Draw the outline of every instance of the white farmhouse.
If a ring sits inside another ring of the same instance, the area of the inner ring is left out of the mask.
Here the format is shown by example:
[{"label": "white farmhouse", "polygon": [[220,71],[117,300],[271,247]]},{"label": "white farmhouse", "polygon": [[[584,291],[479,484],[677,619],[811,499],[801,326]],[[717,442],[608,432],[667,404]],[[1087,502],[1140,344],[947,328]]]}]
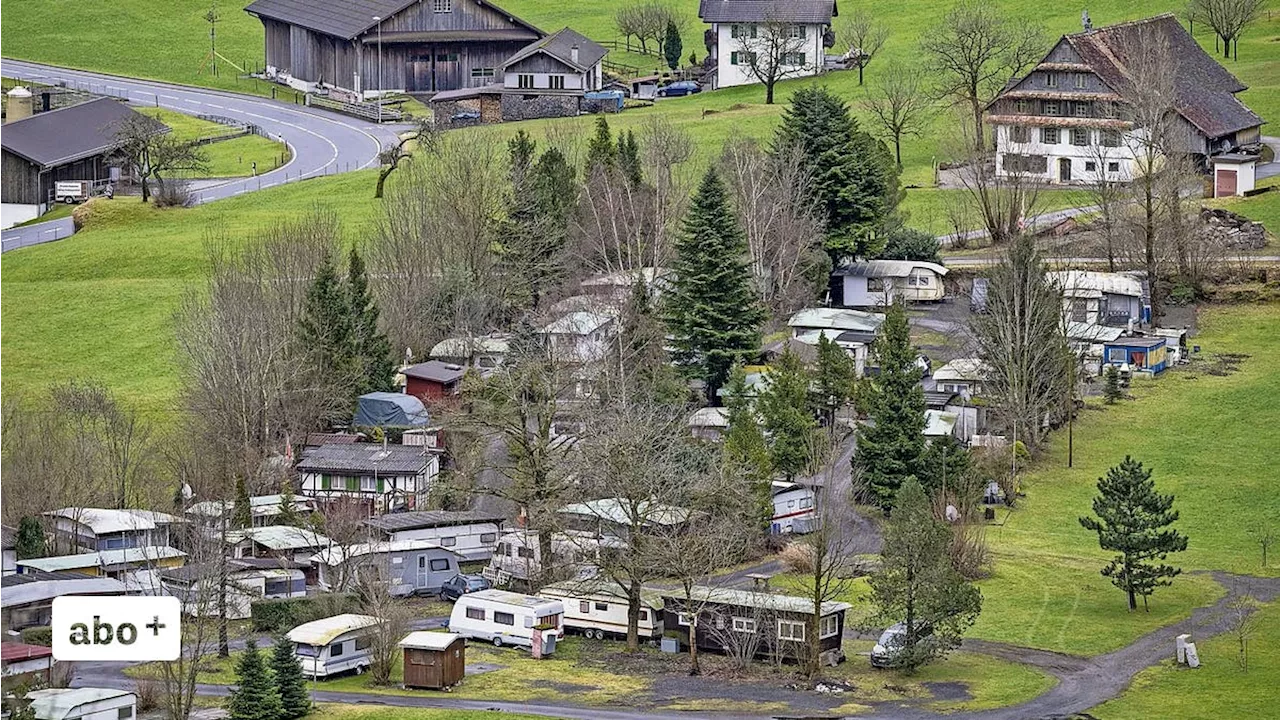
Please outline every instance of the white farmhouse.
[{"label": "white farmhouse", "polygon": [[786,45],[771,44],[786,51],[781,63],[788,67],[785,77],[816,75],[823,69],[825,49],[835,43],[831,30],[832,18],[838,14],[835,0],[700,0],[699,18],[711,25],[708,35],[710,56],[715,63],[714,88],[760,83],[759,79],[752,74],[749,54],[764,52],[771,35],[785,33]]},{"label": "white farmhouse", "polygon": [[502,67],[503,86],[509,90],[532,90],[569,91],[578,93],[596,91],[601,88],[603,74],[602,65],[607,49],[566,26],[560,31],[531,43],[507,59]]},{"label": "white farmhouse", "polygon": [[1171,13],[1149,18],[1063,36],[1054,47],[1026,76],[1010,84],[987,108],[986,122],[992,126],[997,152],[997,175],[1022,177],[1057,184],[1094,183],[1101,181],[1130,181],[1138,171],[1135,158],[1143,143],[1143,129],[1134,125],[1128,103],[1134,94],[1131,65],[1140,47],[1159,40],[1167,43],[1175,62],[1176,109],[1187,153],[1202,160],[1259,142],[1262,120],[1236,97],[1247,87],[1202,50]]}]

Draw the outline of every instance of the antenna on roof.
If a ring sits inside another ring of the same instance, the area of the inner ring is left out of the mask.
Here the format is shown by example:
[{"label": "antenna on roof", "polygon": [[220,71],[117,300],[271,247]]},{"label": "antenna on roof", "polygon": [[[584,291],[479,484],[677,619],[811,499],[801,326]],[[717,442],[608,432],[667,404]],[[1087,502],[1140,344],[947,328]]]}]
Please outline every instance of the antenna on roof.
[{"label": "antenna on roof", "polygon": [[1092,29],[1092,24],[1091,19],[1088,13],[1087,9],[1082,10],[1081,20],[1082,26],[1084,31],[1088,31]]}]

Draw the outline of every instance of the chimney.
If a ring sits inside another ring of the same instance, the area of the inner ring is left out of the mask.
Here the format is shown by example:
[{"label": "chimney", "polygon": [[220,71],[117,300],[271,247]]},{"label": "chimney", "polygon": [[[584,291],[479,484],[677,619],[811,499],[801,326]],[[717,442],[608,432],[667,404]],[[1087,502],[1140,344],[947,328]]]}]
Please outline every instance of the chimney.
[{"label": "chimney", "polygon": [[1088,13],[1086,8],[1086,10],[1082,10],[1081,20],[1083,31],[1090,31],[1092,28],[1092,24],[1091,19]]},{"label": "chimney", "polygon": [[576,44],[571,47],[570,53],[571,59],[574,64],[579,64],[579,48],[577,44]]},{"label": "chimney", "polygon": [[16,86],[7,93],[6,122],[10,122],[29,117],[33,114],[33,99],[30,90],[22,86]]}]

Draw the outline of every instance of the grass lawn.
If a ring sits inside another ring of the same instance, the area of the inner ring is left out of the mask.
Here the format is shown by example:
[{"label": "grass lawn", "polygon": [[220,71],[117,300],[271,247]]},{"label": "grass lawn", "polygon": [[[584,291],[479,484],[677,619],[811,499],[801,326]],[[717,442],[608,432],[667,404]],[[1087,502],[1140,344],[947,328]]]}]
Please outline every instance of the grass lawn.
[{"label": "grass lawn", "polygon": [[[203,148],[208,166],[207,171],[190,176],[198,178],[244,177],[253,174],[253,163],[257,163],[257,172],[261,174],[274,169],[288,160],[288,149],[286,144],[257,135],[250,134],[207,144]],[[230,131],[230,127],[174,111],[162,108],[138,108],[140,112],[156,118],[170,127],[175,137],[189,141],[223,135]]]},{"label": "grass lawn", "polygon": [[1238,663],[1239,643],[1230,633],[1196,643],[1202,664],[1200,668],[1192,669],[1176,665],[1172,659],[1138,674],[1127,691],[1117,698],[1090,710],[1091,715],[1108,720],[1142,720],[1155,717],[1175,717],[1187,720],[1214,720],[1225,717],[1242,718],[1276,717],[1277,708],[1277,689],[1280,685],[1280,603],[1273,602],[1259,609],[1255,621],[1256,630],[1248,645],[1248,671],[1243,671]]},{"label": "grass lawn", "polygon": [[44,214],[30,220],[15,225],[14,227],[21,227],[59,219],[71,216],[77,206],[76,204],[56,203],[49,211]]},{"label": "grass lawn", "polygon": [[545,720],[545,716],[538,716],[497,711],[392,707],[374,707],[359,705],[331,704],[320,704],[315,711],[307,716],[311,720]]}]

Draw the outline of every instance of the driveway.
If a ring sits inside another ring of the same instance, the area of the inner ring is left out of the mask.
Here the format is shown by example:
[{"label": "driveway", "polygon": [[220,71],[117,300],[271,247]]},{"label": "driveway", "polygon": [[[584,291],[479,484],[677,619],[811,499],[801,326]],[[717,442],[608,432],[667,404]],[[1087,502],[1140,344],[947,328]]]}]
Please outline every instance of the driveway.
[{"label": "driveway", "polygon": [[1270,147],[1273,153],[1273,162],[1257,165],[1255,170],[1256,174],[1255,179],[1260,180],[1276,176],[1280,176],[1280,137],[1268,136],[1262,136],[1262,142]]},{"label": "driveway", "polygon": [[[366,168],[376,164],[382,146],[395,141],[394,129],[327,112],[259,97],[60,68],[21,61],[5,59],[0,70],[4,76],[51,85],[61,84],[94,93],[125,99],[138,106],[157,106],[185,113],[223,116],[261,127],[271,137],[287,143],[292,153],[292,160],[280,168],[253,178],[242,178],[211,184],[202,184],[194,190],[196,202],[203,203],[300,180]],[[63,238],[73,233],[71,220],[67,218],[5,231],[0,237],[3,251]]]}]

